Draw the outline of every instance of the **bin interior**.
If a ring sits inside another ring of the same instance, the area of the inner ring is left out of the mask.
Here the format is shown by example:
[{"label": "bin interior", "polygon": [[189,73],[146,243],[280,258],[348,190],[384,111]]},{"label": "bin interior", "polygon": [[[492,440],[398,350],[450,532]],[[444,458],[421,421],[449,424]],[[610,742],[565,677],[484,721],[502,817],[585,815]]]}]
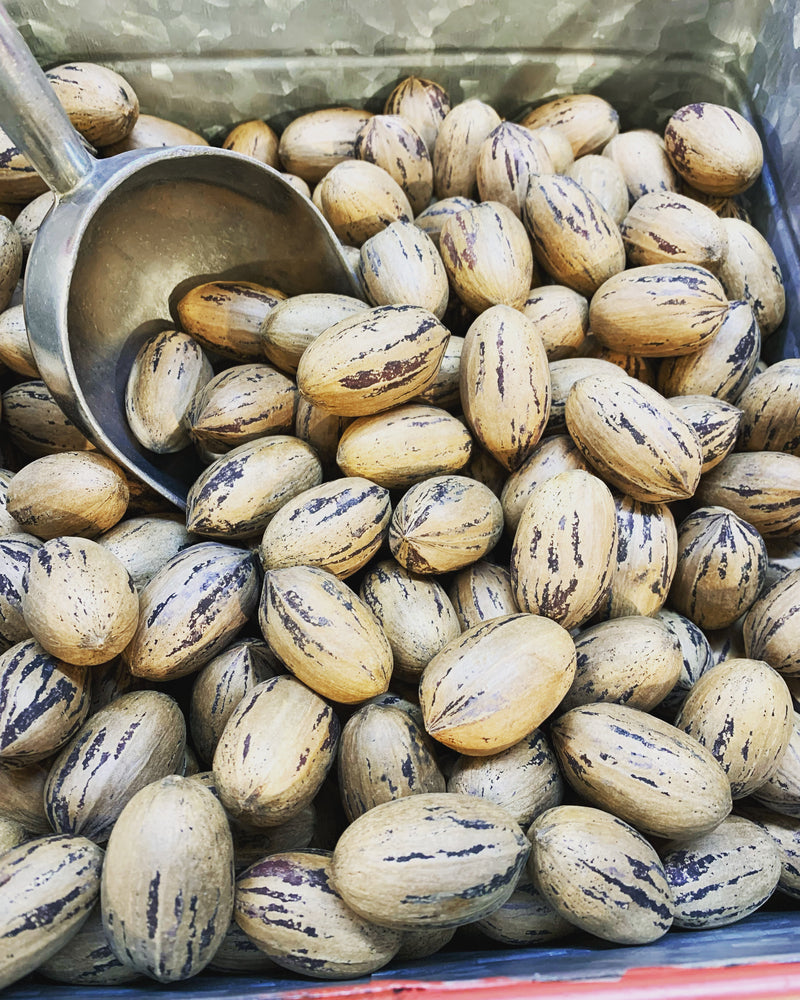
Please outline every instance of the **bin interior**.
[{"label": "bin interior", "polygon": [[[471,0],[380,0],[190,0],[174,4],[131,0],[124,15],[102,0],[8,0],[7,8],[43,66],[84,59],[110,65],[132,83],[143,111],[175,120],[219,141],[236,122],[260,116],[279,130],[299,112],[343,103],[380,112],[391,86],[410,73],[436,80],[449,91],[453,103],[477,96],[511,119],[545,98],[569,92],[594,92],[609,100],[619,111],[622,129],[645,127],[661,130],[670,114],[683,104],[707,100],[735,107],[757,126],[766,150],[764,175],[744,199],[755,223],[773,246],[782,268],[787,291],[787,319],[765,346],[767,360],[800,355],[800,56],[800,14],[792,3],[766,0],[618,0],[555,0],[500,0],[492,5]],[[493,949],[483,940],[415,962],[395,962],[359,985],[386,980],[456,981],[496,976],[523,979],[616,979],[629,969],[662,966],[720,966],[796,960],[800,912],[759,912],[736,926],[707,932],[672,931],[658,943],[638,948],[615,947],[579,934],[555,946],[532,949]],[[103,988],[96,994],[111,998],[261,997],[323,985],[283,971],[274,979],[201,975],[184,984]],[[73,998],[88,992],[30,977],[3,993],[7,1000]]]}]

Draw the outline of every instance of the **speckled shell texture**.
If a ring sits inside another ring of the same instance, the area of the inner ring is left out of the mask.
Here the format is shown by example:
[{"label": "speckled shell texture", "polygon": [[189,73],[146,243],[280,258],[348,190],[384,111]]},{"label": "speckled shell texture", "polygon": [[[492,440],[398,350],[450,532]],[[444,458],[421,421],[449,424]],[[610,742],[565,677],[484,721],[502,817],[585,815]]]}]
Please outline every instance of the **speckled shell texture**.
[{"label": "speckled shell texture", "polygon": [[735,799],[747,796],[774,773],[789,743],[793,730],[793,710],[791,696],[783,678],[764,661],[742,658],[729,658],[703,674],[689,693],[674,724],[698,741],[714,755],[726,773]]},{"label": "speckled shell texture", "polygon": [[483,917],[503,903],[511,894],[528,856],[529,845],[521,829],[504,809],[484,800],[452,793],[430,793],[387,802],[358,817],[343,833],[334,850],[332,875],[335,886],[352,909],[378,924],[398,929],[437,928],[462,925]]},{"label": "speckled shell texture", "polygon": [[0,857],[0,883],[3,887],[3,905],[0,916],[0,988],[7,986],[32,971],[63,947],[88,917],[100,890],[100,870],[103,863],[103,851],[86,838],[55,835],[23,843]]},{"label": "speckled shell texture", "polygon": [[347,703],[359,702],[384,692],[388,687],[393,662],[390,644],[375,615],[347,584],[325,570],[306,565],[267,571],[258,613],[263,634],[272,649],[297,678],[323,697]]},{"label": "speckled shell texture", "polygon": [[430,661],[420,680],[420,701],[427,731],[437,740],[462,753],[480,756],[501,752],[525,737],[556,708],[571,684],[575,669],[575,648],[569,633],[557,623],[538,615],[516,614],[491,619],[473,626],[450,643]]},{"label": "speckled shell texture", "polygon": [[136,792],[152,782],[176,772],[183,760],[186,732],[183,715],[174,699],[161,691],[140,691],[124,694],[93,715],[53,762],[45,788],[44,797],[47,816],[56,832],[85,836],[98,843],[105,843],[120,812]]},{"label": "speckled shell texture", "polygon": [[104,928],[115,952],[140,972],[160,982],[176,982],[193,976],[207,965],[226,932],[233,910],[233,848],[228,823],[223,809],[213,794],[196,782],[173,775],[147,785],[129,801],[115,825],[107,847],[102,876],[101,901]]},{"label": "speckled shell texture", "polygon": [[724,771],[708,749],[680,730],[642,711],[622,705],[598,703],[572,709],[553,723],[551,730],[553,745],[566,778],[580,795],[599,807],[606,809],[648,835],[667,837],[689,836],[713,829],[732,809],[730,786]]},{"label": "speckled shell texture", "polygon": [[529,869],[535,885],[560,916],[585,931],[618,944],[642,944],[655,941],[669,930],[673,919],[671,892],[661,863],[654,849],[637,831],[617,817],[599,809],[582,806],[561,806],[546,812],[536,820],[529,832],[532,845]]},{"label": "speckled shell texture", "polygon": [[575,470],[561,473],[545,481],[533,491],[524,509],[515,534],[511,557],[511,577],[520,610],[548,617],[568,629],[580,626],[594,614],[606,598],[617,557],[617,524],[613,498],[609,489],[598,477],[589,472]]},{"label": "speckled shell texture", "polygon": [[237,878],[234,916],[239,925],[275,963],[294,972],[320,979],[345,979],[367,975],[385,965],[399,950],[401,937],[398,931],[379,926],[360,916],[347,905],[333,882],[331,853],[323,851],[296,851],[269,855]]},{"label": "speckled shell texture", "polygon": [[697,837],[668,844],[661,855],[672,893],[675,911],[675,926],[697,929],[719,927],[741,920],[767,901],[777,886],[781,872],[781,860],[778,847],[767,833],[750,820],[737,816],[729,816],[715,829]]},{"label": "speckled shell texture", "polygon": [[122,654],[133,675],[156,680],[178,677],[198,670],[233,640],[257,605],[259,576],[254,557],[249,551],[214,542],[203,542],[189,547],[176,555],[156,574],[140,595],[140,618],[136,633]]}]

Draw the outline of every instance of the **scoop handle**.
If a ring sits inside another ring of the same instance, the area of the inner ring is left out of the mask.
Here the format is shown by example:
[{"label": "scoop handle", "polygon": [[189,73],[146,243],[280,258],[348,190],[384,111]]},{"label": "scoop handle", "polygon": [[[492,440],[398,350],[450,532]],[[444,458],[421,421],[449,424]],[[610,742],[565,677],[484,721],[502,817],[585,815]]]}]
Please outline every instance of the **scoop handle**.
[{"label": "scoop handle", "polygon": [[83,145],[49,82],[4,7],[0,3],[0,124],[20,150],[25,154],[48,185],[58,194],[67,194],[92,172],[94,161]]}]

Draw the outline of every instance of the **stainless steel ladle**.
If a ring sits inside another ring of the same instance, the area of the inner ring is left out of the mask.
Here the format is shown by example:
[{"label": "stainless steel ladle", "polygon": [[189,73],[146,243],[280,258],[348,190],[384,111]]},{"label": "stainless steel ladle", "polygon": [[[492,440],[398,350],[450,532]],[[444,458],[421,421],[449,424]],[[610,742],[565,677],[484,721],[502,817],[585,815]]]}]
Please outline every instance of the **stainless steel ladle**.
[{"label": "stainless steel ladle", "polygon": [[201,469],[190,451],[160,457],[143,449],[129,431],[124,411],[124,389],[134,356],[146,337],[175,323],[174,303],[193,286],[214,279],[255,281],[277,287],[289,294],[317,291],[357,294],[354,276],[335,235],[316,207],[273,169],[243,155],[210,147],[183,147],[133,151],[97,161],[85,149],[48,82],[4,8],[0,4],[0,123],[56,194],[56,203],[41,226],[28,260],[24,288],[24,309],[29,339],[41,376],[64,412],[95,445],[177,505],[184,507],[187,489]]}]

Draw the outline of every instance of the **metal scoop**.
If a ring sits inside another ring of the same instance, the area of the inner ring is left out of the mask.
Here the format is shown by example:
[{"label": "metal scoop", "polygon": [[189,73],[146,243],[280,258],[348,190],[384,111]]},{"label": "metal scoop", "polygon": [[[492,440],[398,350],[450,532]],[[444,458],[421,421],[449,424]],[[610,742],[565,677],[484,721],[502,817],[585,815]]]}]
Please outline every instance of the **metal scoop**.
[{"label": "metal scoop", "polygon": [[183,147],[135,151],[96,161],[85,149],[48,82],[4,8],[0,4],[0,123],[56,194],[56,202],[40,229],[28,259],[24,289],[24,310],[30,343],[41,376],[64,412],[95,445],[177,505],[184,508],[187,489],[201,469],[190,450],[160,457],[143,449],[129,431],[124,411],[124,390],[133,359],[145,338],[175,324],[174,304],[194,286],[215,279],[251,281],[278,287],[288,295],[317,291],[357,294],[354,277],[332,230],[314,205],[273,169],[243,155],[209,147]]}]

